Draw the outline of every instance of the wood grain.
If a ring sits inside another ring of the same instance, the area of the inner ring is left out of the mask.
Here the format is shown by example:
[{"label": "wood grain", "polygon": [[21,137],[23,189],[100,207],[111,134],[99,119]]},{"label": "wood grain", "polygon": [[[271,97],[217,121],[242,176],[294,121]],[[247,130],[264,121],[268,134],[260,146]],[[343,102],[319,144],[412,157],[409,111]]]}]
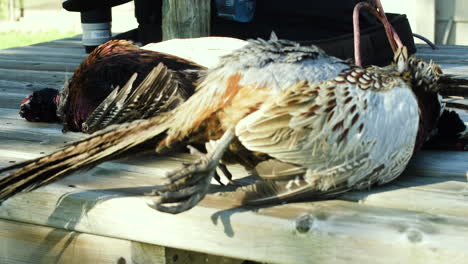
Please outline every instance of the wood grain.
[{"label": "wood grain", "polygon": [[163,33],[163,40],[167,40],[175,38],[188,38],[210,36],[210,25],[211,21],[210,4],[210,0],[164,0],[162,9],[163,17],[162,23]]},{"label": "wood grain", "polygon": [[[42,226],[28,224],[4,220],[0,220],[0,263],[28,263],[32,264],[43,263],[101,263],[105,264],[130,263],[139,263],[132,261],[138,259],[147,259],[152,261],[147,263],[165,263],[165,248],[153,245],[152,244],[150,250],[145,244],[130,241],[87,234]],[[145,246],[146,251],[137,250]]]},{"label": "wood grain", "polygon": [[216,256],[170,248],[138,242],[88,234],[60,229],[5,220],[0,220],[0,263],[28,263],[32,264],[45,263],[68,264],[72,263],[89,264],[122,264],[126,263],[145,264],[200,264],[204,263],[209,264],[241,264],[241,260]]},{"label": "wood grain", "polygon": [[200,205],[188,212],[178,215],[169,215],[157,212],[146,205],[147,198],[123,196],[116,191],[99,192],[95,191],[77,191],[70,188],[55,186],[48,186],[35,192],[19,195],[4,203],[0,212],[2,218],[28,222],[105,236],[116,237],[147,243],[180,248],[186,250],[266,262],[281,263],[422,263],[459,263],[468,257],[466,250],[466,237],[468,233],[468,222],[462,218],[435,215],[428,213],[417,213],[406,210],[387,209],[347,202],[333,201],[284,205],[253,210],[245,208],[235,208],[221,197],[209,197]]},{"label": "wood grain", "polygon": [[[149,154],[105,163],[91,170],[75,174],[62,180],[29,193],[22,193],[10,199],[0,207],[0,263],[29,263],[61,261],[65,263],[123,263],[120,256],[128,263],[212,263],[238,263],[244,259],[262,262],[281,263],[465,263],[468,256],[466,237],[468,236],[467,203],[468,152],[425,151],[416,155],[403,175],[388,185],[373,188],[368,191],[349,193],[333,201],[317,201],[261,207],[239,207],[237,196],[240,189],[236,186],[220,186],[213,183],[209,195],[195,208],[179,215],[163,214],[152,209],[146,204],[155,198],[143,196],[155,186],[163,182],[167,172],[180,167],[182,162],[193,160],[194,156],[179,153],[163,156]],[[66,67],[79,64],[85,55],[77,37],[33,46],[0,51],[0,167],[47,154],[60,148],[63,144],[88,136],[80,133],[62,133],[60,124],[28,123],[18,116],[18,102],[33,90],[51,85],[58,88],[70,73]],[[453,46],[430,52],[426,46],[418,45],[420,55],[448,62],[442,65],[444,69],[466,77],[468,47]],[[247,184],[253,179],[241,166],[230,166],[238,184]],[[467,115],[461,112],[464,119]]]}]

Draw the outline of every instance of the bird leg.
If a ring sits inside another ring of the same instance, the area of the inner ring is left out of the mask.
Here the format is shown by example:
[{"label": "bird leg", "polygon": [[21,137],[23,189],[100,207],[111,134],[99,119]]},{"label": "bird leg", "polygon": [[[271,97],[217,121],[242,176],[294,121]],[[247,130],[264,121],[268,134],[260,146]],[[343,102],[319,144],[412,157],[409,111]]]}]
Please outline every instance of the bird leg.
[{"label": "bird leg", "polygon": [[[183,212],[190,209],[203,199],[208,192],[211,180],[216,173],[216,169],[223,155],[235,136],[233,128],[227,130],[218,142],[216,148],[212,151],[201,157],[194,162],[170,173],[167,176],[169,182],[163,185],[157,187],[148,195],[156,195],[161,197],[156,201],[150,201],[148,205],[157,210],[163,212],[175,214]],[[165,204],[173,203],[173,205],[167,205]]]},{"label": "bird leg", "polygon": [[[229,184],[234,184],[234,182],[232,180],[232,175],[225,164],[221,163],[218,164],[218,169],[223,173],[224,177],[228,180]],[[201,157],[207,155],[196,148],[190,145],[187,146],[187,147],[192,155],[195,155]],[[220,185],[225,186],[225,185],[221,180],[221,178],[217,172],[218,171],[216,171],[213,177]]]}]

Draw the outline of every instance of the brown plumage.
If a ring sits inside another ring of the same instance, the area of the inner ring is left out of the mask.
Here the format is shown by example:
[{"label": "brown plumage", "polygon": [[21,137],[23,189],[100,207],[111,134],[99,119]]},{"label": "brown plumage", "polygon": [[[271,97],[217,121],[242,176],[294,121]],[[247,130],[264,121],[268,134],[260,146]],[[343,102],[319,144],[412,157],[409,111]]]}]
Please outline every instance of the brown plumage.
[{"label": "brown plumage", "polygon": [[[315,46],[302,47],[293,42],[257,40],[223,58],[218,66],[210,70],[200,83],[195,94],[180,106],[169,112],[150,119],[123,125],[97,134],[50,155],[10,167],[0,171],[21,167],[0,179],[0,200],[4,200],[21,191],[28,191],[62,178],[77,170],[91,167],[132,150],[144,143],[154,142],[157,152],[162,153],[181,145],[219,140],[218,144],[207,156],[169,176],[169,184],[155,188],[154,194],[161,195],[161,200],[152,206],[161,211],[176,213],[189,209],[198,203],[207,192],[210,181],[220,160],[239,162],[251,170],[256,170],[263,179],[245,197],[248,203],[263,203],[311,198],[322,198],[351,189],[367,188],[373,184],[381,184],[396,178],[405,167],[415,148],[418,130],[427,128],[418,126],[419,110],[417,99],[412,90],[421,88],[428,93],[437,93],[426,81],[437,83],[438,67],[423,63],[422,69],[414,68],[405,56],[399,56],[395,66],[387,68],[370,67],[366,69],[350,65],[336,58],[327,55]],[[170,79],[159,77],[165,75],[155,71],[147,77],[170,87]],[[285,165],[278,171],[272,171],[273,166],[261,165],[269,161]],[[417,75],[422,81],[419,86],[412,87],[412,81]],[[177,201],[175,208],[165,205]],[[266,166],[270,172],[261,171]],[[392,136],[391,131],[399,132]]]},{"label": "brown plumage", "polygon": [[[138,73],[130,89],[130,93],[136,88],[152,69],[160,63],[165,66],[178,85],[175,92],[171,93],[173,97],[179,97],[180,101],[184,101],[194,92],[195,82],[205,68],[193,62],[174,56],[158,52],[141,49],[130,41],[122,40],[111,40],[95,49],[79,66],[60,94],[49,93],[43,96],[41,91],[34,93],[22,102],[20,113],[29,121],[53,122],[59,120],[64,123],[64,130],[83,131],[82,125],[96,108],[117,87],[122,88],[134,73]],[[92,132],[98,129],[89,127],[89,131],[83,132]],[[160,105],[164,104],[165,98],[161,97]],[[43,97],[50,97],[51,99],[40,99]],[[153,91],[158,93],[167,91]]]}]

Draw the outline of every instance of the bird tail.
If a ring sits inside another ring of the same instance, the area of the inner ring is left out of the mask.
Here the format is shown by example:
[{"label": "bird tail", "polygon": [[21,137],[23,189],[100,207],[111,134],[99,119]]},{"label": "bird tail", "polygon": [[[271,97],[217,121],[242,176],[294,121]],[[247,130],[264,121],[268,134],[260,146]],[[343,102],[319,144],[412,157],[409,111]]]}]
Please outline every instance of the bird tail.
[{"label": "bird tail", "polygon": [[454,76],[447,74],[443,74],[440,78],[438,82],[440,87],[440,94],[443,96],[455,96],[468,97],[468,80],[463,78],[458,78]]},{"label": "bird tail", "polygon": [[77,171],[94,167],[100,163],[112,159],[121,154],[129,150],[134,149],[143,143],[155,139],[168,128],[165,123],[169,115],[161,115],[148,120],[138,121],[99,133],[88,138],[69,145],[63,149],[46,156],[31,160],[8,167],[0,169],[0,173],[8,171],[14,170],[0,179],[0,203],[19,192],[26,191],[31,191],[37,188],[63,178]]},{"label": "bird tail", "polygon": [[[146,120],[140,120],[117,126],[113,126],[94,134],[88,138],[71,144],[67,146],[63,149],[46,156],[24,162],[8,167],[0,169],[0,173],[10,171],[10,173],[0,178],[0,203],[19,192],[26,191],[31,191],[37,188],[63,178],[74,172],[94,167],[100,163],[115,158],[121,154],[130,150],[135,150],[144,143],[160,139],[165,131],[170,128],[172,112],[167,112]],[[154,71],[150,74],[158,74],[158,71]],[[155,78],[148,75],[147,78]],[[154,81],[160,81],[157,77]],[[141,85],[148,83],[143,81]]]}]

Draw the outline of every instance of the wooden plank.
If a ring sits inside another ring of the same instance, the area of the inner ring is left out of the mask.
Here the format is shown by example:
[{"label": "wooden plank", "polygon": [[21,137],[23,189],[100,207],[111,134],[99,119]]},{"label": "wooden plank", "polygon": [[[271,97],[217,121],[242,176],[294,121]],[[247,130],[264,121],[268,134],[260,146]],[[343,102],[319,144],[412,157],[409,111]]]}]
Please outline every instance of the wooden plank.
[{"label": "wooden plank", "polygon": [[0,58],[0,68],[9,69],[31,70],[40,71],[55,71],[72,72],[79,66],[80,62],[66,63],[60,62],[38,61],[17,60],[15,59],[4,59]]},{"label": "wooden plank", "polygon": [[88,264],[101,263],[117,264],[126,263],[165,264],[173,263],[182,264],[196,263],[194,264],[209,263],[239,264],[243,261],[205,254],[192,252],[171,248],[165,248],[160,246],[137,242],[87,234],[42,226],[4,220],[0,220],[0,263],[19,263],[24,264],[29,263],[33,264],[42,263],[79,263]]},{"label": "wooden plank", "polygon": [[175,38],[188,38],[210,36],[210,30],[211,17],[210,8],[210,0],[164,0],[162,6],[162,11],[163,17],[162,21],[163,35],[163,40],[167,40]]},{"label": "wooden plank", "polygon": [[410,163],[405,173],[410,174],[427,177],[451,177],[456,178],[462,181],[466,181],[468,178],[468,152],[462,151],[422,151],[424,152],[417,153]]},{"label": "wooden plank", "polygon": [[429,49],[418,49],[417,54],[416,52],[417,55],[422,54],[443,56],[446,55],[450,56],[451,55],[466,55],[466,53],[467,49],[463,48],[455,49],[457,48],[453,48],[451,49],[435,49],[437,50]]},{"label": "wooden plank", "polygon": [[26,91],[24,91],[20,93],[11,93],[7,91],[3,91],[1,92],[0,101],[0,106],[3,108],[8,108],[17,109],[18,112],[19,110],[19,106],[21,102],[30,92]]},{"label": "wooden plank", "polygon": [[451,51],[453,52],[468,51],[468,46],[466,45],[437,45],[437,49],[432,49],[429,45],[425,44],[416,44],[417,52],[418,53],[421,51],[436,52],[443,51],[447,52]]},{"label": "wooden plank", "polygon": [[258,208],[253,211],[246,208],[235,208],[223,197],[208,197],[203,203],[190,211],[179,215],[170,215],[157,212],[145,205],[147,198],[125,196],[115,191],[102,192],[84,191],[49,186],[31,193],[19,195],[4,203],[0,209],[0,216],[4,218],[18,220],[72,230],[160,245],[224,256],[276,263],[420,263],[455,263],[468,257],[466,237],[468,233],[468,223],[465,219],[417,213],[403,210],[385,209],[351,203],[336,201],[283,205],[269,208]]},{"label": "wooden plank", "polygon": [[86,56],[86,53],[84,49],[79,49],[75,47],[50,47],[38,45],[32,45],[28,46],[24,46],[7,49],[0,50],[0,53],[5,53],[7,54],[13,52],[23,53],[36,54],[51,54],[55,55],[74,56]]},{"label": "wooden plank", "polygon": [[23,119],[20,118],[16,119],[0,119],[0,138],[5,139],[29,140],[33,140],[39,144],[39,147],[45,139],[49,143],[54,137],[58,137],[55,141],[59,142],[75,140],[84,137],[88,135],[82,133],[78,133],[68,132],[64,134],[61,130],[63,125],[53,123],[29,122]]},{"label": "wooden plank", "polygon": [[435,60],[442,59],[451,59],[456,60],[454,59],[462,60],[466,60],[467,58],[467,54],[462,52],[460,54],[448,53],[444,53],[436,52],[438,53],[430,52],[428,53],[418,52],[417,56],[420,57],[427,58],[431,58]]},{"label": "wooden plank", "polygon": [[81,34],[77,34],[77,35],[70,37],[58,40],[59,41],[81,41],[82,37],[82,35]]},{"label": "wooden plank", "polygon": [[[33,264],[40,263],[110,263],[166,263],[165,249],[162,247],[124,240],[69,231],[42,226],[21,223],[3,220],[0,220],[0,263],[20,263],[24,264],[29,263]],[[136,262],[137,259],[149,261],[150,262]]]},{"label": "wooden plank", "polygon": [[25,47],[21,47],[9,49],[0,50],[0,55],[14,55],[20,57],[21,55],[29,57],[41,56],[44,57],[57,57],[66,58],[64,57],[79,59],[83,59],[88,55],[83,52],[78,54],[77,50],[57,50],[53,48],[46,48],[36,47],[32,48],[27,46]]},{"label": "wooden plank", "polygon": [[83,61],[86,56],[78,56],[74,57],[64,56],[52,56],[40,54],[33,54],[25,53],[21,54],[9,53],[0,53],[0,59],[19,60],[31,61],[38,62],[45,62],[43,61],[62,63],[81,63],[81,61]]},{"label": "wooden plank", "polygon": [[436,215],[448,215],[468,217],[468,182],[444,181],[430,184],[426,181],[406,180],[401,180],[384,187],[378,187],[374,188],[369,192],[351,192],[339,197],[342,199],[358,202],[362,204],[388,208],[395,208],[408,210],[428,213]]},{"label": "wooden plank", "polygon": [[[23,94],[44,88],[50,87],[51,86],[43,83],[40,83],[30,82],[28,78],[27,80],[18,81],[6,80],[0,80],[0,91],[5,92],[16,93]],[[60,88],[64,85],[59,86],[61,87],[54,87],[56,88]]]},{"label": "wooden plank", "polygon": [[[16,109],[4,108],[0,108],[0,118],[5,119],[16,119],[21,120],[20,115],[19,117],[18,110]],[[5,122],[9,122],[7,121],[5,120]],[[3,119],[2,122],[4,121]]]},{"label": "wooden plank", "polygon": [[69,79],[73,73],[71,72],[49,71],[43,72],[28,70],[21,70],[21,71],[10,69],[0,69],[0,80],[17,81],[27,81],[33,83],[38,83],[46,85],[50,85],[51,88],[61,87],[66,79]]},{"label": "wooden plank", "polygon": [[438,50],[432,50],[429,46],[425,45],[421,45],[417,44],[417,51],[416,56],[417,56],[426,60],[433,60],[439,64],[443,64],[442,68],[444,68],[445,64],[455,64],[456,67],[464,66],[468,65],[465,63],[468,62],[466,55],[468,52],[468,46],[438,45]]},{"label": "wooden plank", "polygon": [[73,49],[77,49],[76,51],[81,54],[84,49],[81,39],[80,40],[68,41],[58,40],[46,42],[39,43],[31,45],[31,47],[41,47],[56,48],[63,49],[61,48]]},{"label": "wooden plank", "polygon": [[[187,251],[173,248],[169,248],[165,248],[166,263],[169,264],[204,264],[202,263],[209,264],[239,264],[246,263],[242,260],[240,260],[226,257],[210,255],[208,254]],[[137,262],[140,263],[151,263],[149,262]],[[254,262],[250,264],[255,264]]]},{"label": "wooden plank", "polygon": [[432,49],[429,45],[425,44],[421,44],[417,43],[418,44],[415,44],[418,51],[418,52],[421,51],[427,50],[428,51],[435,51],[435,52],[439,50],[452,50],[456,51],[460,50],[464,50],[468,51],[468,46],[466,45],[437,45],[437,49],[435,50]]},{"label": "wooden plank", "polygon": [[47,44],[52,43],[58,45],[64,45],[65,47],[70,46],[76,46],[76,47],[84,45],[82,43],[81,35],[77,35],[77,38],[75,39],[62,39],[54,40],[50,42],[47,42]]}]

